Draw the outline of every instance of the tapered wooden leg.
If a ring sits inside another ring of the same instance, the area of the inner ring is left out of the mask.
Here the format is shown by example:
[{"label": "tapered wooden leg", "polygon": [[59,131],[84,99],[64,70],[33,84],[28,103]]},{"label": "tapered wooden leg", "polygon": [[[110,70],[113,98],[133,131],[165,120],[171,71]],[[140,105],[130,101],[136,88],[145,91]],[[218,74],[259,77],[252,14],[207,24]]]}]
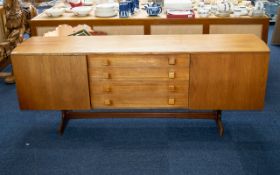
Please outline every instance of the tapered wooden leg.
[{"label": "tapered wooden leg", "polygon": [[221,112],[222,114],[221,110],[218,110],[217,113],[217,117],[216,115],[217,119],[216,117],[216,122],[220,137],[221,135],[222,137],[224,133],[224,129],[223,124],[221,118]]},{"label": "tapered wooden leg", "polygon": [[68,117],[67,119],[67,111],[61,111],[61,122],[58,130],[59,130],[60,135],[63,135],[65,129],[68,123],[69,119]]}]

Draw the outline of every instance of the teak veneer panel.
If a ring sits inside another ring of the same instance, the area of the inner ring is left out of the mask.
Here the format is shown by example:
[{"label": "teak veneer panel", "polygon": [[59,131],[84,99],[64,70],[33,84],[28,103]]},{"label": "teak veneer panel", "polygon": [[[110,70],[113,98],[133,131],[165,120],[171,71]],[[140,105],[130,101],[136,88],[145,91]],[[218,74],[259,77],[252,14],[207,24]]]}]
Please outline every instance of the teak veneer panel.
[{"label": "teak veneer panel", "polygon": [[89,55],[88,57],[88,61],[89,67],[90,69],[94,67],[128,67],[132,68],[147,67],[155,68],[156,67],[164,68],[169,67],[181,67],[188,68],[189,66],[189,62],[190,58],[189,54],[159,54],[155,55],[151,54],[133,54],[135,55],[129,54],[113,54],[101,54],[99,55]]},{"label": "teak veneer panel", "polygon": [[119,68],[109,67],[101,68],[97,67],[89,70],[89,74],[90,78],[102,80],[106,79],[123,80],[168,80],[172,79],[181,80],[189,80],[189,70],[190,69],[181,67],[182,68],[149,68],[143,67],[135,68],[125,67]]},{"label": "teak veneer panel", "polygon": [[215,34],[211,35],[142,35],[144,36],[136,35],[114,36],[96,36],[82,37],[78,36],[68,37],[33,37],[25,41],[18,47],[14,49],[13,54],[15,55],[19,54],[22,55],[26,54],[45,55],[64,55],[83,54],[81,55],[89,54],[133,54],[131,55],[140,54],[167,54],[190,53],[231,52],[269,52],[267,45],[253,34]]},{"label": "teak veneer panel", "polygon": [[17,90],[20,106],[21,109],[52,110],[67,110],[90,109],[90,101],[88,80],[86,56],[39,56],[41,57],[29,55],[31,56],[13,56],[12,59],[13,67],[16,80]]},{"label": "teak veneer panel", "polygon": [[182,108],[186,109],[188,106],[188,98],[187,94],[183,95],[179,94],[164,94],[160,96],[149,91],[150,92],[148,92],[144,94],[133,93],[127,94],[111,94],[95,95],[91,102],[94,109],[101,109],[105,108],[114,109],[141,109],[162,108]]},{"label": "teak veneer panel", "polygon": [[189,64],[190,59],[188,54],[161,54],[157,55],[151,54],[141,54],[137,55],[127,54],[117,54],[113,55],[109,54],[103,55],[92,55],[88,56],[88,65],[89,69],[91,102],[93,108],[135,108],[139,109],[146,108],[188,108]]},{"label": "teak veneer panel", "polygon": [[158,95],[156,96],[161,96],[165,94],[188,94],[188,88],[189,82],[187,81],[173,80],[175,81],[159,81],[151,80],[152,81],[145,80],[141,81],[137,80],[131,81],[122,80],[124,81],[108,80],[97,80],[91,79],[90,82],[90,89],[93,99],[94,95],[111,94],[136,94],[134,93],[141,94],[142,94],[143,97],[146,93],[152,93]]},{"label": "teak veneer panel", "polygon": [[[107,108],[133,108],[137,109],[150,108],[179,108],[219,110],[238,110],[263,109],[269,57],[269,49],[266,44],[254,35],[236,35],[203,35],[133,36],[64,37],[43,38],[39,37],[32,38],[17,47],[12,54],[12,58],[16,80],[18,93],[21,109],[50,109],[65,110]],[[169,91],[170,85],[176,87],[178,91]],[[107,84],[111,90],[101,93],[101,88],[108,89]]]},{"label": "teak veneer panel", "polygon": [[190,76],[189,105],[190,109],[200,109],[223,110],[238,110],[261,109],[264,107],[264,101],[268,69],[269,55],[264,53],[218,53],[216,54],[192,54],[191,57]]}]

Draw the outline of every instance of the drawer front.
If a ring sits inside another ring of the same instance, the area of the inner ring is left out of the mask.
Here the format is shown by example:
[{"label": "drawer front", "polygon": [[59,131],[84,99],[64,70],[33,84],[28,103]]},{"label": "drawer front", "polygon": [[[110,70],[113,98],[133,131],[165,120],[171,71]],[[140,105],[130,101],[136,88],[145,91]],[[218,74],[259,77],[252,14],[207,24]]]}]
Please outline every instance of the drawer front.
[{"label": "drawer front", "polygon": [[126,67],[119,68],[113,67],[107,67],[105,68],[101,67],[97,67],[89,70],[90,78],[93,79],[103,80],[107,79],[118,80],[148,80],[152,79],[157,80],[170,80],[174,79],[179,80],[189,80],[189,72],[188,68],[182,68],[182,67],[175,69],[177,68],[165,68],[157,67],[153,68],[145,67],[134,68]]},{"label": "drawer front", "polygon": [[152,108],[187,108],[188,106],[189,69],[189,56],[186,54],[180,54],[170,55],[165,55],[94,55],[88,56],[88,65],[89,69],[91,101],[92,108],[109,108],[113,109],[124,108],[133,108],[137,109]]},{"label": "drawer front", "polygon": [[131,93],[129,94],[107,94],[95,95],[91,100],[91,101],[93,108],[108,108],[112,109],[123,108],[135,108],[139,109],[152,108],[185,108],[188,106],[187,97],[182,95],[173,94],[173,95],[164,94],[160,96],[156,94],[150,93],[146,93],[143,97],[143,94]]},{"label": "drawer front", "polygon": [[92,55],[88,56],[88,60],[89,68],[96,67],[128,67],[132,68],[147,67],[162,67],[160,68],[167,67],[185,67],[183,68],[189,67],[189,55],[185,54],[180,54],[170,55],[166,54],[164,55]]},{"label": "drawer front", "polygon": [[120,94],[130,94],[134,95],[136,94],[144,97],[145,96],[150,93],[151,93],[158,96],[166,95],[179,94],[186,96],[188,93],[188,81],[108,81],[104,80],[100,81],[96,80],[91,80],[90,83],[90,89],[92,96],[106,94],[111,94],[115,95]]}]

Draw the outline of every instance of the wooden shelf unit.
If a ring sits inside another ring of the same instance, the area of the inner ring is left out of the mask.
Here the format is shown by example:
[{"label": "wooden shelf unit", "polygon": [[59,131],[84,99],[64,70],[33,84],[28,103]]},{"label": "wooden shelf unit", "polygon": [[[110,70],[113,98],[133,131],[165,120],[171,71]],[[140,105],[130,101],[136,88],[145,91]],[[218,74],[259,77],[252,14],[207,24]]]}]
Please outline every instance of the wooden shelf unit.
[{"label": "wooden shelf unit", "polygon": [[263,17],[249,17],[251,16],[235,17],[232,15],[229,17],[218,17],[213,15],[206,18],[199,17],[199,15],[192,19],[168,19],[164,13],[156,17],[149,17],[144,10],[141,10],[133,16],[128,18],[119,18],[118,16],[109,18],[99,18],[94,16],[94,10],[89,16],[83,17],[77,17],[72,13],[64,13],[62,17],[52,18],[48,17],[43,13],[32,19],[30,23],[33,36],[41,36],[45,33],[52,30],[59,25],[63,24],[67,24],[72,26],[76,26],[80,24],[85,24],[89,26],[93,26],[95,30],[107,32],[110,35],[152,35],[197,34],[254,34],[267,43],[269,22],[269,18],[265,16]]}]

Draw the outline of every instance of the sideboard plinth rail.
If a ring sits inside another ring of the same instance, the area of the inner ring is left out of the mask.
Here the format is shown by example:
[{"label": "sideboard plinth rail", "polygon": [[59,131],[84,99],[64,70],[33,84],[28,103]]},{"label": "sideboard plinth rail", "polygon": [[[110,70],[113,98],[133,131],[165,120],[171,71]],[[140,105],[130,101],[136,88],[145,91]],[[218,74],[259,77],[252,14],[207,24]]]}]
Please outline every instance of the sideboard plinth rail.
[{"label": "sideboard plinth rail", "polygon": [[70,119],[79,119],[110,118],[176,118],[197,119],[206,119],[215,120],[220,137],[221,136],[223,136],[224,130],[223,124],[221,119],[222,111],[220,110],[213,111],[207,112],[161,112],[163,113],[155,112],[83,112],[71,111],[63,110],[61,113],[61,123],[58,130],[62,136]]}]

